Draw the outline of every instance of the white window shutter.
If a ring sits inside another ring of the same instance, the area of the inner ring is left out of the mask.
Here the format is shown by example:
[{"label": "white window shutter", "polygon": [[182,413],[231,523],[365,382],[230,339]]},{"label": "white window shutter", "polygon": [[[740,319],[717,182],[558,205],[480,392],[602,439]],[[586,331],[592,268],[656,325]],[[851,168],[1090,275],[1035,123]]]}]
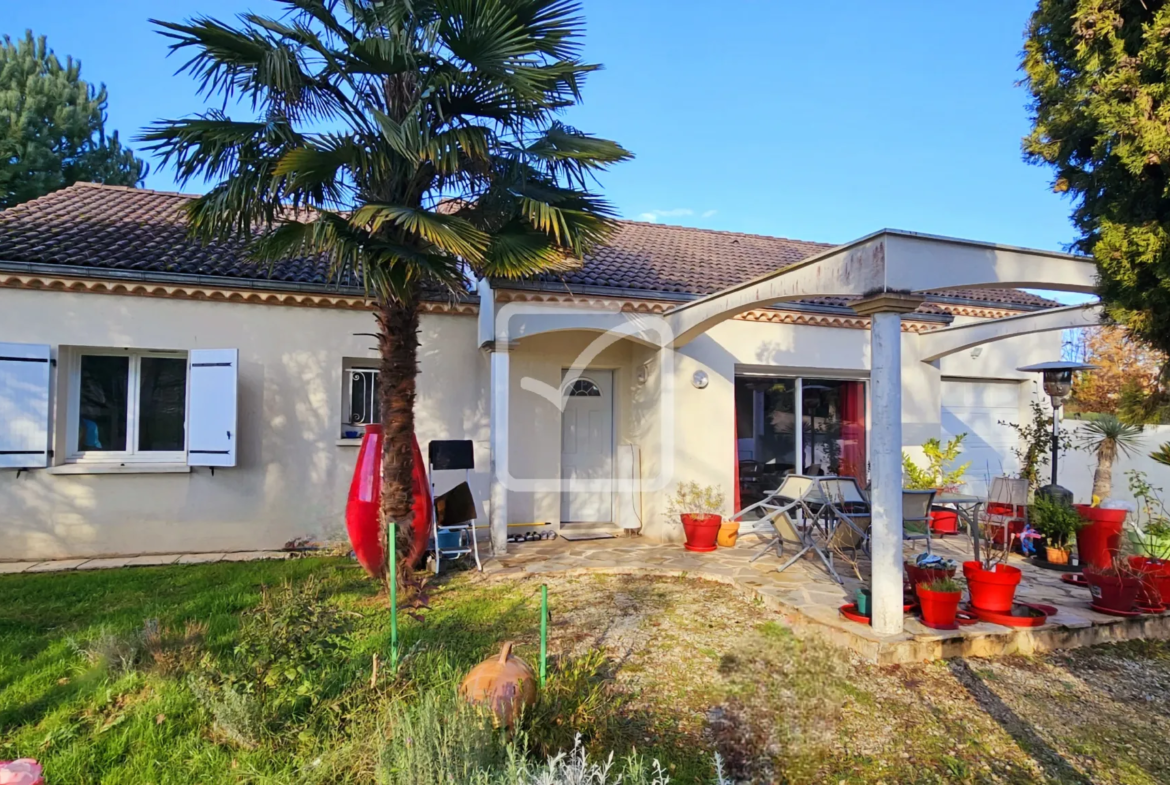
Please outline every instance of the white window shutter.
[{"label": "white window shutter", "polygon": [[50,345],[0,343],[0,468],[36,468],[48,466],[49,454],[49,433]]},{"label": "white window shutter", "polygon": [[188,413],[188,466],[235,467],[237,459],[237,406],[238,350],[233,349],[217,350],[191,350],[189,354],[189,377],[190,397]]}]

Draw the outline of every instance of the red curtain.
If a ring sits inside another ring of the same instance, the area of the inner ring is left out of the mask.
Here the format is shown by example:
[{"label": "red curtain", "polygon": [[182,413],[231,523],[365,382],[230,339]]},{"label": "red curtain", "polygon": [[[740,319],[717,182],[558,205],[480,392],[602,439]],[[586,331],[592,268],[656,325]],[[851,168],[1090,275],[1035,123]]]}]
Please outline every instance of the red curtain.
[{"label": "red curtain", "polygon": [[863,382],[846,382],[841,384],[841,465],[840,470],[842,475],[855,477],[863,488],[866,484],[866,443],[865,386]]}]

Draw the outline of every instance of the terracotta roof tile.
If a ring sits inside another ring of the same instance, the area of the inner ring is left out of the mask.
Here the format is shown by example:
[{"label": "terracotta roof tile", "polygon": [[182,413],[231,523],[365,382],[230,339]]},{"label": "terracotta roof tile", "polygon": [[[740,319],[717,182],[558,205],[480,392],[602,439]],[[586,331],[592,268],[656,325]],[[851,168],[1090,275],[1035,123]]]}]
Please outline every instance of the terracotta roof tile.
[{"label": "terracotta roof tile", "polygon": [[[238,243],[197,243],[186,236],[183,206],[194,197],[188,195],[80,182],[33,201],[0,212],[0,261],[58,264],[109,270],[194,274],[252,281],[271,280],[324,288],[337,285],[329,280],[327,263],[318,258],[287,259],[267,268],[249,261]],[[635,292],[681,295],[706,295],[788,266],[833,246],[826,244],[773,237],[624,221],[611,242],[585,258],[579,268],[560,277],[541,277],[543,283],[623,289]],[[1045,307],[1056,303],[1018,290],[967,290],[939,294],[969,301],[1008,306]],[[849,298],[810,298],[807,303],[843,307]],[[939,311],[928,304],[923,310]]]}]

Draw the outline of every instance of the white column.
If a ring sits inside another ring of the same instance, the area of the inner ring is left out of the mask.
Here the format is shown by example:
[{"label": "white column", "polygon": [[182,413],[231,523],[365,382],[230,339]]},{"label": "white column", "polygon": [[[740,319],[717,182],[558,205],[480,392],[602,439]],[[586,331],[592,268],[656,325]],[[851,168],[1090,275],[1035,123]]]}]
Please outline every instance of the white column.
[{"label": "white column", "polygon": [[502,555],[507,549],[507,526],[508,522],[507,491],[504,480],[508,473],[510,375],[508,346],[506,342],[500,341],[492,348],[490,364],[491,412],[490,424],[491,458],[490,530],[493,553]]},{"label": "white column", "polygon": [[902,439],[901,314],[913,311],[923,299],[906,295],[880,294],[852,304],[856,313],[871,316],[871,364],[870,379],[872,408],[870,442],[871,486],[870,498],[872,510],[871,537],[872,570],[871,575],[872,607],[872,628],[880,635],[899,634],[903,628],[903,590]]}]

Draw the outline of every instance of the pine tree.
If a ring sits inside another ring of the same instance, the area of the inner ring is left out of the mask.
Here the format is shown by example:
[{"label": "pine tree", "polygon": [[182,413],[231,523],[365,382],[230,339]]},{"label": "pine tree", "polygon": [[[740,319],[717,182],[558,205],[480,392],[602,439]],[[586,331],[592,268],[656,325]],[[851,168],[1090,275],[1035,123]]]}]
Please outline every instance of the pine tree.
[{"label": "pine tree", "polygon": [[1109,317],[1165,353],[1170,349],[1170,6],[1160,0],[1041,0],[1029,24],[1023,64],[1025,82],[1033,98],[1033,132],[1023,141],[1027,159],[1055,169],[1054,190],[1074,197],[1073,221],[1080,234],[1076,248],[1095,257],[1099,268],[1099,291]]},{"label": "pine tree", "polygon": [[107,94],[104,84],[98,88],[80,79],[81,63],[68,57],[63,65],[46,43],[45,36],[35,38],[29,30],[23,39],[15,42],[6,35],[0,48],[0,210],[33,199],[81,180],[131,186],[139,184],[147,172],[147,165],[121,144],[117,132],[105,133]]}]

